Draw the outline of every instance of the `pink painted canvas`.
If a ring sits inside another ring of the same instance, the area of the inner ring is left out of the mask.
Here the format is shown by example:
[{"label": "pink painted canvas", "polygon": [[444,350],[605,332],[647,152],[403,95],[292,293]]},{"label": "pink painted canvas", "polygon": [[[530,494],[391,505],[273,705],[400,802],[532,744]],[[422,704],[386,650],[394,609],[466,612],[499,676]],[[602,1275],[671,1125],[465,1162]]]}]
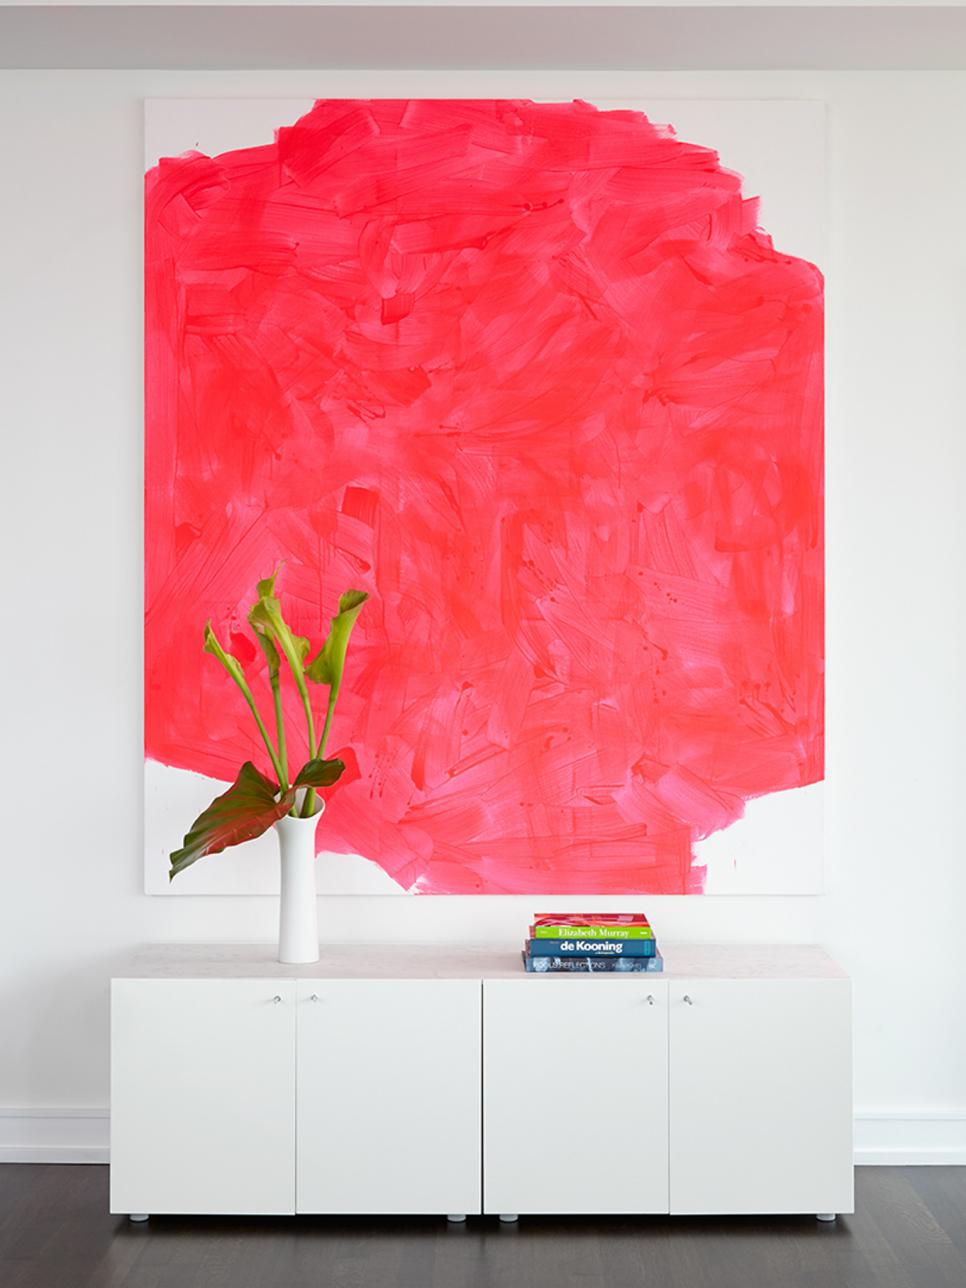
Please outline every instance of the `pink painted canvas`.
[{"label": "pink painted canvas", "polygon": [[[165,772],[228,783],[243,759],[265,760],[250,714],[200,644],[207,618],[264,685],[245,619],[256,581],[284,560],[279,586],[295,631],[321,639],[341,590],[355,585],[371,595],[356,630],[329,752],[348,764],[319,826],[319,849],[372,864],[389,888],[418,893],[690,894],[707,888],[702,843],[747,824],[763,799],[786,801],[823,779],[823,282],[816,266],[783,250],[760,226],[759,206],[716,152],[637,111],[517,100],[321,100],[266,141],[213,155],[196,150],[160,159],[146,174],[145,759]],[[155,849],[175,848],[191,818],[173,814]],[[293,691],[289,727],[302,727]],[[204,864],[234,864],[230,850]]]}]

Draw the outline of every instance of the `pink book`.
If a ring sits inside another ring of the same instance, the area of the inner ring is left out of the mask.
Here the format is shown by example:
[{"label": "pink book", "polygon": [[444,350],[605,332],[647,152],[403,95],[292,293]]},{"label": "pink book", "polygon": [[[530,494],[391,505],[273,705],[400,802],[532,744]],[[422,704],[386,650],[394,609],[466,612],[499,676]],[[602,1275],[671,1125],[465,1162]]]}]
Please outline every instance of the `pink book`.
[{"label": "pink book", "polygon": [[641,913],[610,914],[602,913],[559,913],[557,914],[535,914],[533,924],[536,926],[650,926],[649,920]]}]

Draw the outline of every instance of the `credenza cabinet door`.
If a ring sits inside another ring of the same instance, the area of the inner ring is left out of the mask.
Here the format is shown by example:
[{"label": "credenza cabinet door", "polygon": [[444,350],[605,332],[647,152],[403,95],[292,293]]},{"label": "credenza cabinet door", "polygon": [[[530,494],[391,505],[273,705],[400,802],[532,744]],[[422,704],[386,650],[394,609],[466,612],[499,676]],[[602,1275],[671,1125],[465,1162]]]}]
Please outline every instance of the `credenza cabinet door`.
[{"label": "credenza cabinet door", "polygon": [[670,1078],[670,1209],[677,1214],[843,1213],[853,1211],[850,986],[848,980],[699,980],[669,984]]},{"label": "credenza cabinet door", "polygon": [[500,1214],[640,1214],[668,1212],[667,985],[646,975],[584,977],[570,975],[484,981],[484,1212]]},{"label": "credenza cabinet door", "polygon": [[295,1211],[295,982],[290,980],[118,980],[112,983],[111,1210],[118,1213],[239,1214],[287,1214]]},{"label": "credenza cabinet door", "polygon": [[356,1214],[469,1214],[481,1212],[481,980],[346,979],[299,982],[297,1210],[302,1213]]}]

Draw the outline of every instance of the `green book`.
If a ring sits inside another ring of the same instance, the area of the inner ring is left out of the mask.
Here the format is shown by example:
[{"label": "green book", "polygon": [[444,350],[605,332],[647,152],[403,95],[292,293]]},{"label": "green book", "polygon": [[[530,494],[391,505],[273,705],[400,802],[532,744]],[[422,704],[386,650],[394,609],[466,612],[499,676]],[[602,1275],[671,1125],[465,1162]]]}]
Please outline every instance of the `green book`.
[{"label": "green book", "polygon": [[558,925],[535,925],[531,927],[531,938],[562,939],[609,939],[613,940],[654,939],[653,929],[648,925]]}]

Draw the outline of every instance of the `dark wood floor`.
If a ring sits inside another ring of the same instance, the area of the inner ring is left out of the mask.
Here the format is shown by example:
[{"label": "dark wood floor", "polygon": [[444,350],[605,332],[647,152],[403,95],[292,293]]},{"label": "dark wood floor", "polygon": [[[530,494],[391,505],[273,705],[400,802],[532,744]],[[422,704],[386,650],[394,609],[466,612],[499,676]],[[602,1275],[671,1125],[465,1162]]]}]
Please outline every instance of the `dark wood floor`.
[{"label": "dark wood floor", "polygon": [[261,1218],[257,1219],[155,1218],[141,1226],[107,1214],[108,1168],[99,1166],[1,1165],[0,1170],[0,1285],[4,1288],[384,1288],[756,1288],[966,1288],[966,1168],[867,1168],[857,1171],[857,1214],[826,1226],[808,1218],[637,1218],[524,1218],[518,1226],[500,1226],[493,1218],[476,1218],[459,1227],[438,1219]]}]

